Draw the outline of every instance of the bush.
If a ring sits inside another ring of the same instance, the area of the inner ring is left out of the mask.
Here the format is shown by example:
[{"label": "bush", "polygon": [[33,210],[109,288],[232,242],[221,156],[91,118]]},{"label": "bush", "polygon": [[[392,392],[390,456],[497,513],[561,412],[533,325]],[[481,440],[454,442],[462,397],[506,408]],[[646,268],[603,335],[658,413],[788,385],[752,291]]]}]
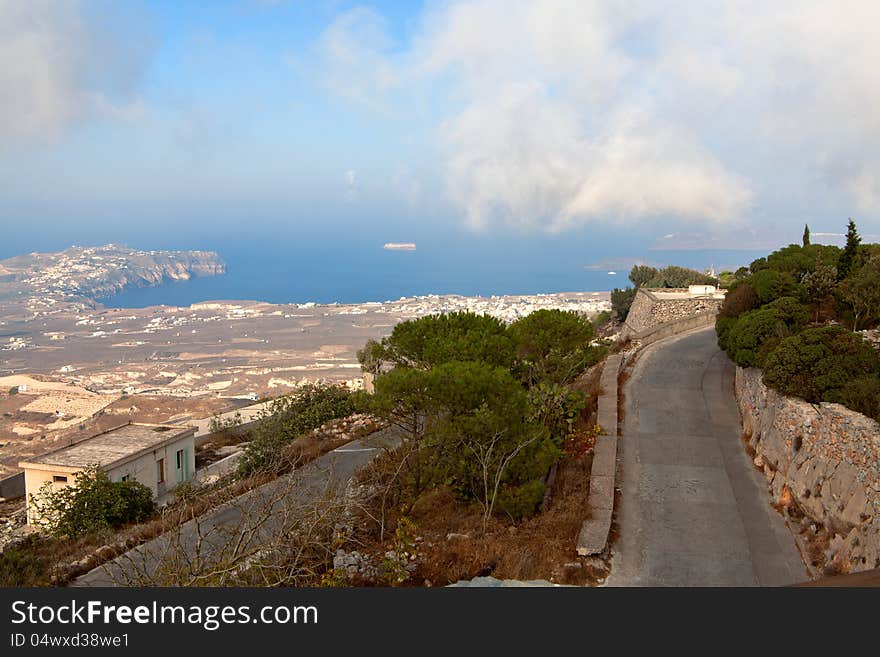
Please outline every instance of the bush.
[{"label": "bush", "polygon": [[726,296],[719,311],[719,317],[736,318],[744,313],[754,309],[759,305],[758,297],[753,287],[747,282],[738,283]]},{"label": "bush", "polygon": [[390,335],[378,343],[374,342],[358,354],[363,367],[369,371],[380,371],[383,363],[395,366],[429,369],[438,365],[453,361],[481,361],[497,366],[511,367],[514,356],[514,343],[502,321],[487,315],[479,315],[468,312],[456,312],[447,314],[427,316],[397,324]]},{"label": "bush", "polygon": [[814,403],[839,399],[848,383],[864,375],[876,375],[880,370],[880,360],[875,350],[858,335],[839,325],[807,329],[796,335],[783,339],[775,349],[768,355],[764,364],[764,383],[784,394],[797,396]]},{"label": "bush", "polygon": [[240,411],[236,411],[232,416],[224,417],[216,415],[211,418],[209,425],[209,432],[216,433],[230,432],[243,424],[243,419]]},{"label": "bush", "polygon": [[549,430],[551,439],[557,447],[561,447],[566,438],[572,433],[573,428],[586,404],[586,393],[557,384],[543,382],[529,390],[529,402],[531,406],[531,418],[544,426]]},{"label": "bush", "polygon": [[638,288],[643,286],[657,276],[659,272],[656,268],[646,265],[634,265],[631,270],[628,277],[634,287]]},{"label": "bush", "polygon": [[626,319],[636,295],[636,288],[630,288],[620,289],[616,288],[612,290],[610,299],[614,318],[623,323]]},{"label": "bush", "polygon": [[696,270],[672,265],[661,269],[651,278],[643,283],[640,287],[655,288],[683,288],[692,285],[716,285],[718,281],[713,277]]},{"label": "bush", "polygon": [[725,317],[719,315],[716,320],[715,328],[719,347],[724,351],[730,355],[731,351],[730,346],[730,336],[735,330],[738,320],[736,317]]},{"label": "bush", "polygon": [[601,328],[611,322],[613,317],[611,311],[601,311],[593,320],[593,325],[595,329]]},{"label": "bush", "polygon": [[542,479],[532,479],[524,484],[505,488],[499,493],[497,504],[498,508],[512,518],[516,520],[529,517],[535,514],[543,500],[546,486]]},{"label": "bush", "polygon": [[14,587],[33,586],[45,583],[48,573],[47,564],[31,551],[26,549],[26,545],[6,548],[0,555],[0,587]]},{"label": "bush", "polygon": [[[761,365],[768,350],[762,348],[770,340],[778,340],[796,333],[804,327],[808,320],[807,310],[795,299],[790,297],[783,297],[759,309],[746,312],[737,319],[729,318],[720,318],[716,323],[716,330],[719,335],[719,344],[738,365],[745,367]],[[720,321],[722,331],[717,327]]]},{"label": "bush", "polygon": [[571,381],[602,357],[605,350],[600,347],[590,347],[594,334],[593,327],[588,319],[574,312],[541,309],[515,322],[508,328],[516,346],[516,359],[514,369],[525,384],[533,385],[540,381],[563,384]]},{"label": "bush", "polygon": [[873,375],[865,375],[847,382],[840,390],[832,391],[827,397],[827,401],[842,404],[850,409],[874,419],[880,422],[880,377]]},{"label": "bush", "polygon": [[815,270],[817,263],[829,266],[836,266],[841,249],[835,246],[816,244],[801,245],[797,244],[791,244],[772,253],[766,258],[767,268],[780,272],[788,273],[798,280],[803,276]]},{"label": "bush", "polygon": [[133,480],[113,482],[105,472],[96,465],[77,472],[74,484],[57,489],[48,481],[32,499],[40,523],[56,536],[77,537],[134,522],[143,522],[156,511],[152,491],[141,483]]},{"label": "bush", "polygon": [[306,384],[293,393],[276,399],[258,416],[258,422],[253,432],[254,438],[245,448],[238,465],[238,475],[243,478],[261,470],[271,470],[280,465],[285,447],[298,437],[332,420],[348,416],[354,412],[354,404],[351,392],[343,386],[334,385]]},{"label": "bush", "polygon": [[772,269],[763,269],[749,277],[748,282],[754,290],[760,304],[767,304],[779,298],[788,296],[800,298],[804,296],[802,286],[796,283],[791,273],[776,271]]}]

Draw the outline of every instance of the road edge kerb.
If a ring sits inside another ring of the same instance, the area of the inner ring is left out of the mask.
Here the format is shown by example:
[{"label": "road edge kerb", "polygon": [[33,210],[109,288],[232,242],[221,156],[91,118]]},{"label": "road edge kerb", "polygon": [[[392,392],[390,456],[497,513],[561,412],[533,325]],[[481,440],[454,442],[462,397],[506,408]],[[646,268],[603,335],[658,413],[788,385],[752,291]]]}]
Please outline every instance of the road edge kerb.
[{"label": "road edge kerb", "polygon": [[591,469],[588,502],[589,513],[578,535],[576,551],[579,556],[592,556],[602,553],[606,548],[612,524],[617,465],[618,439],[618,420],[619,382],[620,374],[626,366],[634,364],[647,347],[669,338],[704,329],[714,324],[717,312],[712,311],[664,323],[630,337],[640,343],[634,352],[615,354],[606,359],[600,379],[600,394],[598,400],[597,423],[602,430],[596,441]]},{"label": "road edge kerb", "polygon": [[615,480],[617,465],[618,377],[624,362],[623,354],[614,354],[606,359],[600,379],[600,394],[598,400],[597,423],[602,431],[596,440],[591,469],[588,502],[589,515],[583,524],[577,540],[576,552],[580,556],[589,556],[601,553],[605,550],[610,532],[614,507]]}]

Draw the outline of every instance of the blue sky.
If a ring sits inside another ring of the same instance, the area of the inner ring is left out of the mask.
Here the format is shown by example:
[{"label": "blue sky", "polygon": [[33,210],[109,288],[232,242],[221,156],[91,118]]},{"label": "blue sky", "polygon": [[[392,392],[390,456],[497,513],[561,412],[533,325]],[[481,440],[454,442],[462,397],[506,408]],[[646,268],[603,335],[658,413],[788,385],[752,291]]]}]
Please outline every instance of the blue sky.
[{"label": "blue sky", "polygon": [[259,234],[339,236],[387,241],[441,239],[553,242],[603,239],[612,255],[625,255],[627,248],[761,248],[797,239],[806,221],[817,231],[838,231],[852,215],[867,235],[880,232],[880,130],[873,109],[880,101],[880,46],[872,31],[880,19],[874,2],[715,2],[699,3],[592,0],[468,0],[356,3],[328,0],[233,0],[210,2],[0,1],[0,213],[5,233],[3,252],[53,248],[72,242],[187,243],[207,234],[233,236],[244,227]]}]

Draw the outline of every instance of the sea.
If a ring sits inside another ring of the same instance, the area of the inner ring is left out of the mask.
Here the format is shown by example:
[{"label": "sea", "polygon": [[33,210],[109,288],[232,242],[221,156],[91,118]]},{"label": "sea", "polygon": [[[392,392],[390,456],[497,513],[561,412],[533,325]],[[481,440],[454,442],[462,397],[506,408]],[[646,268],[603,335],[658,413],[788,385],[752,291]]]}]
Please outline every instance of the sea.
[{"label": "sea", "polygon": [[276,303],[353,303],[396,300],[402,297],[432,294],[456,294],[470,296],[513,295],[581,291],[600,292],[630,285],[627,276],[634,259],[656,265],[677,264],[703,270],[713,266],[718,271],[747,264],[764,253],[739,251],[667,251],[635,250],[623,241],[614,249],[574,238],[489,239],[481,236],[457,240],[439,238],[419,241],[414,251],[385,251],[382,241],[358,241],[258,242],[226,241],[219,243],[156,246],[128,244],[136,248],[208,249],[217,251],[227,264],[227,274],[166,283],[155,287],[131,288],[100,301],[107,307],[134,308],[158,305],[184,306],[209,300],[252,300]]}]

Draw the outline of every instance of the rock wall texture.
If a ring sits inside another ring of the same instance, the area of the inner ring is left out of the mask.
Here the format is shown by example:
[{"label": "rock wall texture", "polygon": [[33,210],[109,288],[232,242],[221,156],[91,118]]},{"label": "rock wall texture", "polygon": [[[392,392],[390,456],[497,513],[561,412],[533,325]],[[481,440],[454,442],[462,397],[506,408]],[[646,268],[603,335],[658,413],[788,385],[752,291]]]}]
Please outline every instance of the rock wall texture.
[{"label": "rock wall texture", "polygon": [[650,329],[667,322],[678,320],[709,312],[716,314],[723,300],[711,298],[689,298],[663,299],[661,295],[677,292],[686,294],[687,290],[658,290],[659,296],[644,288],[640,288],[637,292],[625,323],[628,335],[635,334]]},{"label": "rock wall texture", "polygon": [[828,558],[840,572],[853,572],[880,567],[880,425],[873,420],[837,404],[822,403],[817,405],[781,395],[763,385],[760,369],[736,369],[735,389],[748,442],[755,452],[755,464],[763,469],[776,503],[785,506],[795,503],[806,516],[825,527],[834,537]]}]

